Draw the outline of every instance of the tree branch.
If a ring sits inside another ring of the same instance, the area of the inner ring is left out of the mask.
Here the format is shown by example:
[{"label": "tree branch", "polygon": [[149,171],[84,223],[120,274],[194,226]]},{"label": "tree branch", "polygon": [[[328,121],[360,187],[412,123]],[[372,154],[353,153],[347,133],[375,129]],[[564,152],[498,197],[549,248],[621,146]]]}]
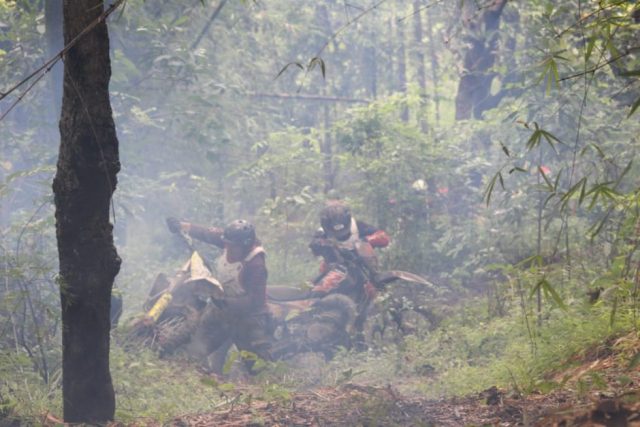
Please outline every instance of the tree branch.
[{"label": "tree branch", "polygon": [[309,101],[332,102],[357,103],[370,103],[371,100],[366,99],[342,97],[328,96],[316,95],[294,94],[268,93],[262,93],[248,92],[243,95],[254,98],[292,99],[293,100]]},{"label": "tree branch", "polygon": [[636,46],[627,48],[624,52],[590,69],[561,78],[559,81],[563,81],[572,79],[593,73],[598,70],[617,61],[622,58],[627,56],[636,51],[640,51],[640,46]]},{"label": "tree branch", "polygon": [[224,6],[228,0],[221,0],[209,19],[207,23],[191,46],[191,50],[194,50],[199,44],[204,36],[208,31],[210,27],[221,11]]}]

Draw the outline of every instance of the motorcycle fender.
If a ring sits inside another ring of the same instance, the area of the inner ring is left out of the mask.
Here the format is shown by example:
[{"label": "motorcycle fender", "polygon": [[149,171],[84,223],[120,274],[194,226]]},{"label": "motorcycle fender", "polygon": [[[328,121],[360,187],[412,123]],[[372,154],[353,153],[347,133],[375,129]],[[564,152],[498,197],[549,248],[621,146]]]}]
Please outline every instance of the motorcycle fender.
[{"label": "motorcycle fender", "polygon": [[392,282],[396,280],[403,280],[408,282],[415,283],[434,288],[436,287],[433,284],[424,278],[416,274],[399,270],[391,270],[380,274],[378,278],[377,282],[382,285]]},{"label": "motorcycle fender", "polygon": [[169,293],[164,293],[156,302],[153,306],[147,313],[147,317],[153,320],[153,322],[157,322],[157,321],[161,315],[170,303],[174,297]]}]

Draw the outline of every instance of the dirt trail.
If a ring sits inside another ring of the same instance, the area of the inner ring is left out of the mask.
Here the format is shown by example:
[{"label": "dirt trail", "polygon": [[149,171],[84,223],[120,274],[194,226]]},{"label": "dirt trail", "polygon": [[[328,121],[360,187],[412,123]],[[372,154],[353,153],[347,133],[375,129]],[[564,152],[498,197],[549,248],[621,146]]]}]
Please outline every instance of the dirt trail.
[{"label": "dirt trail", "polygon": [[509,398],[497,389],[490,389],[475,396],[446,400],[428,400],[399,396],[393,389],[368,387],[348,384],[338,388],[323,388],[311,392],[296,394],[288,403],[280,403],[256,401],[249,404],[238,404],[220,411],[206,414],[176,417],[170,425],[175,426],[209,426],[230,427],[254,425],[283,426],[523,426],[640,426],[640,405],[637,401],[640,395],[634,393],[635,403],[623,403],[624,399],[603,399],[596,403],[586,403],[575,400],[570,392],[558,392],[545,395],[532,395],[526,398]]},{"label": "dirt trail", "polygon": [[508,426],[605,426],[609,427],[640,426],[640,342],[634,335],[624,337],[613,338],[565,361],[566,368],[548,374],[544,381],[553,390],[547,393],[531,393],[524,395],[513,390],[507,391],[494,387],[477,394],[459,398],[432,400],[414,396],[404,396],[392,387],[376,387],[348,383],[337,387],[316,389],[295,394],[279,402],[256,401],[237,403],[208,414],[176,417],[171,426],[214,426],[229,427],[253,425],[282,426]]},{"label": "dirt trail", "polygon": [[[297,393],[285,400],[271,401],[238,399],[229,403],[217,410],[207,413],[177,416],[168,423],[162,424],[148,419],[129,424],[111,423],[108,427],[167,426],[185,427],[304,426],[488,426],[605,426],[609,427],[632,426],[640,427],[640,389],[631,390],[616,398],[608,398],[603,394],[598,398],[594,396],[579,398],[571,391],[558,391],[543,395],[530,395],[525,398],[511,397],[495,387],[473,396],[442,400],[403,397],[390,387],[381,388],[351,384],[333,388],[322,388],[302,393]],[[50,415],[43,420],[43,424],[49,427],[60,426],[62,421]]]},{"label": "dirt trail", "polygon": [[[205,413],[175,416],[169,423],[161,424],[152,420],[140,420],[132,424],[111,423],[110,427],[158,426],[210,426],[225,427],[248,426],[485,426],[605,426],[609,427],[632,426],[640,427],[640,341],[633,335],[603,343],[564,362],[566,368],[548,374],[544,381],[553,390],[547,393],[533,393],[522,395],[516,391],[501,390],[495,387],[473,395],[457,398],[432,400],[417,396],[402,395],[392,386],[380,387],[350,383],[334,387],[321,387],[305,391],[275,395],[270,399],[257,399],[256,385],[238,384],[225,402]],[[60,426],[62,421],[52,416],[45,416],[41,423],[46,426]]]}]

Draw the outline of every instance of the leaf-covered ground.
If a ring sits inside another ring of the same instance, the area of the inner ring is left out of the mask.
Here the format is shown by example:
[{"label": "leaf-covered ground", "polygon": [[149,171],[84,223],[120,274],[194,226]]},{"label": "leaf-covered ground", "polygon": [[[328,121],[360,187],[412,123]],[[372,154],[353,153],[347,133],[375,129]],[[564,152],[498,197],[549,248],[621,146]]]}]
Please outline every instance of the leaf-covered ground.
[{"label": "leaf-covered ground", "polygon": [[[640,390],[632,390],[619,398],[596,397],[596,402],[577,398],[570,391],[556,392],[546,395],[532,395],[525,398],[508,397],[496,389],[491,389],[478,395],[448,400],[427,400],[398,395],[392,388],[380,388],[348,384],[337,388],[324,388],[297,394],[288,402],[269,402],[258,400],[252,402],[232,403],[208,413],[176,416],[168,425],[173,426],[216,426],[221,427],[262,426],[461,426],[640,426]],[[141,420],[126,426],[160,426],[164,424],[150,420]],[[60,420],[50,414],[43,423],[48,426],[60,426]],[[120,423],[112,423],[111,427],[125,426]]]},{"label": "leaf-covered ground", "polygon": [[[254,385],[237,385],[233,393],[226,396],[226,400],[206,413],[192,414],[178,414],[167,424],[148,419],[142,419],[130,424],[113,423],[112,426],[215,426],[224,427],[258,425],[275,426],[531,426],[640,426],[640,370],[636,356],[630,359],[611,349],[625,347],[625,353],[634,352],[639,345],[635,338],[623,337],[595,347],[566,361],[566,368],[548,374],[546,381],[555,385],[550,392],[521,395],[518,390],[503,390],[493,387],[477,394],[456,398],[432,400],[417,396],[403,395],[392,385],[384,387],[354,383],[349,383],[334,387],[321,387],[295,393],[277,395],[272,399],[252,398]],[[43,424],[50,426],[60,425],[60,420],[52,415],[43,416]]]}]

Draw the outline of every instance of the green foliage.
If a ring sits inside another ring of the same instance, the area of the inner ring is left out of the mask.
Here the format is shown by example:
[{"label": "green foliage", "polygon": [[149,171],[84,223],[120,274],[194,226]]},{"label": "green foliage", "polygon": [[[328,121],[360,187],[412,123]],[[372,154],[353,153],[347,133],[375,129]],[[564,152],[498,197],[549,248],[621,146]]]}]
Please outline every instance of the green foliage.
[{"label": "green foliage", "polygon": [[161,421],[167,421],[179,414],[200,412],[225,402],[233,389],[228,388],[228,384],[222,384],[191,369],[184,369],[185,360],[178,363],[160,360],[150,352],[142,350],[135,353],[126,352],[116,346],[112,350],[110,363],[114,385],[118,399],[116,418],[128,422],[149,418]]}]

